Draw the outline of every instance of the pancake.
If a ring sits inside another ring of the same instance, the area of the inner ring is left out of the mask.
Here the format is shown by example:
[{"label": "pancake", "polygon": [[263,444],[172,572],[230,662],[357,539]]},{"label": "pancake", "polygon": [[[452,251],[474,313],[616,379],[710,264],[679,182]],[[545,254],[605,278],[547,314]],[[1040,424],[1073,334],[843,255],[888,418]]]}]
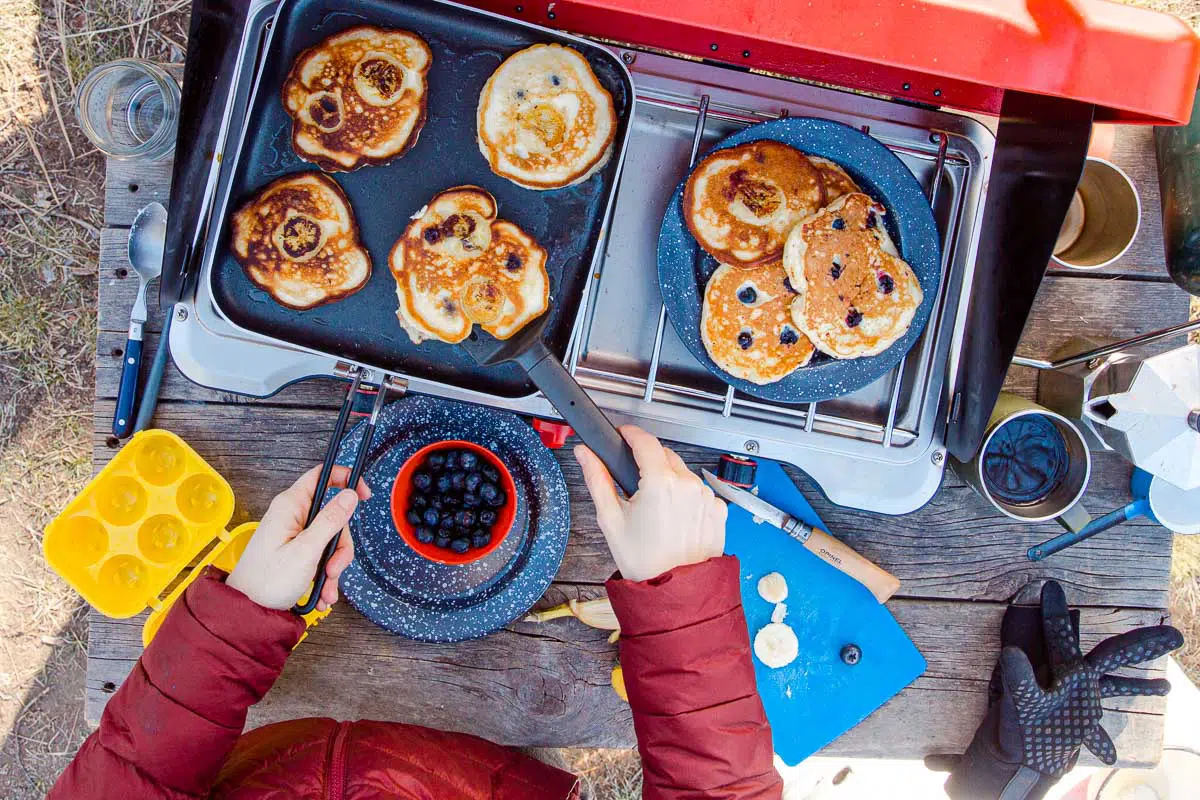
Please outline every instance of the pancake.
[{"label": "pancake", "polygon": [[424,39],[407,31],[359,25],[334,35],[301,53],[296,59],[282,88],[283,107],[293,119],[292,144],[296,155],[329,171],[352,171],[364,165],[386,163],[414,146],[426,118],[427,90],[426,76],[433,56]]},{"label": "pancake", "polygon": [[759,384],[773,383],[808,363],[814,351],[813,344],[791,323],[790,306],[796,296],[787,283],[787,277],[780,261],[749,268],[720,265],[706,284],[701,319],[701,337],[708,354],[720,368],[731,375]]},{"label": "pancake", "polygon": [[521,50],[506,59],[489,78],[480,94],[477,116],[477,144],[494,173],[521,186],[538,190],[554,189],[582,182],[604,167],[612,155],[618,120],[611,95],[599,82],[587,61],[578,51],[556,44],[540,44]]},{"label": "pancake", "polygon": [[844,169],[836,163],[828,159],[816,156],[808,155],[809,159],[817,168],[821,175],[825,193],[825,203],[828,204],[844,195],[854,192],[861,192],[860,188]]},{"label": "pancake", "polygon": [[363,247],[348,199],[332,177],[316,172],[307,172],[283,177],[266,186],[232,216],[231,250],[251,281],[287,308],[304,310],[343,298],[359,290],[370,278],[372,266],[368,251]]},{"label": "pancake", "polygon": [[706,156],[693,171],[687,182],[683,198],[683,213],[689,230],[703,248],[721,263],[744,266],[756,265],[778,259],[789,231],[797,222],[825,205],[823,187],[819,171],[804,153],[780,142],[760,140],[717,151]]},{"label": "pancake", "polygon": [[782,260],[791,282],[799,294],[790,308],[793,322],[825,354],[844,359],[877,355],[905,334],[923,298],[919,282],[908,264],[900,257],[883,224],[884,207],[862,193],[850,193],[798,224],[789,236]]},{"label": "pancake", "polygon": [[390,267],[397,284],[398,320],[414,343],[432,339],[454,344],[467,338],[474,323],[499,339],[507,339],[549,308],[549,280],[545,266],[548,253],[516,224],[497,218],[496,200],[487,191],[475,186],[461,186],[438,193],[413,219],[390,252]]}]

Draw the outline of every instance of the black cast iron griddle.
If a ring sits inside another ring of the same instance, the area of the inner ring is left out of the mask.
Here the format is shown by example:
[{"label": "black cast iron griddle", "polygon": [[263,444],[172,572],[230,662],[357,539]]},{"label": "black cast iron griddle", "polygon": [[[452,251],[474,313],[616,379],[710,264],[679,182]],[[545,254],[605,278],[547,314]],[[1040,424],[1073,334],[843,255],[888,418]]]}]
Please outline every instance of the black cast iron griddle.
[{"label": "black cast iron griddle", "polygon": [[[565,354],[615,184],[635,95],[627,72],[618,58],[597,45],[511,20],[436,0],[285,0],[279,11],[252,102],[229,193],[221,210],[221,240],[210,273],[212,296],[219,311],[236,326],[267,337],[399,375],[419,378],[502,397],[532,395],[536,386],[520,365],[513,363],[480,364],[465,349],[433,341],[414,345],[396,322],[395,284],[388,268],[388,253],[413,215],[441,190],[464,184],[477,184],[496,196],[500,217],[512,221],[537,239],[547,251],[552,305],[541,325],[541,342],[559,363]],[[347,27],[364,23],[413,31],[426,39],[434,55],[428,78],[428,118],[412,151],[384,166],[364,166],[353,173],[330,173],[346,193],[373,263],[373,276],[359,292],[345,299],[306,311],[287,310],[251,283],[229,250],[228,216],[262,186],[283,175],[317,169],[294,154],[290,144],[291,121],[280,101],[281,87],[297,54]],[[532,44],[555,41],[580,51],[613,98],[618,118],[614,156],[606,167],[582,184],[553,191],[529,191],[493,174],[475,142],[478,95],[487,79],[507,56]]]}]

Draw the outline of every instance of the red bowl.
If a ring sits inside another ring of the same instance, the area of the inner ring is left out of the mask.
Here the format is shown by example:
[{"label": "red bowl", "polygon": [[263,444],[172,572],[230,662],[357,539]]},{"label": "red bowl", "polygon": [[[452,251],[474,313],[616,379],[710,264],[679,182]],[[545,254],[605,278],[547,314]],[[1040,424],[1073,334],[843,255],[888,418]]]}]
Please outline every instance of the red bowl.
[{"label": "red bowl", "polygon": [[[513,477],[501,460],[490,450],[472,442],[457,440],[449,440],[430,444],[420,449],[404,462],[394,482],[391,497],[391,511],[394,525],[402,538],[411,548],[426,559],[439,563],[457,565],[471,563],[485,557],[497,549],[512,528],[516,510],[516,489]],[[429,454],[443,450],[467,450],[473,452],[497,470],[500,476],[499,483],[506,496],[506,504],[496,509],[497,519],[491,529],[492,540],[485,548],[471,549],[461,554],[429,544],[423,544],[416,539],[414,526],[405,519],[409,498],[412,492],[411,477]]]}]

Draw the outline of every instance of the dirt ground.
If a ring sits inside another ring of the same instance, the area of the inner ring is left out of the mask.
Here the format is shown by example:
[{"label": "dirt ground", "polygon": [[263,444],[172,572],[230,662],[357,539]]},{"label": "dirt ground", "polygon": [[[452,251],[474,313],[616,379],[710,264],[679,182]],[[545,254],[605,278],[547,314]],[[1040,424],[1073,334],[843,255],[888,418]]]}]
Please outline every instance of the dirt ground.
[{"label": "dirt ground", "polygon": [[[92,67],[116,58],[134,56],[161,62],[182,62],[190,0],[0,0],[0,273],[0,741],[0,798],[41,798],[88,733],[81,717],[87,620],[80,599],[47,568],[40,553],[41,529],[91,475],[90,448],[98,234],[102,219],[104,161],[77,130],[72,104],[76,86]],[[1172,586],[1174,622],[1186,629],[1190,645],[1181,658],[1194,680],[1200,680],[1200,538],[1177,537]],[[584,775],[593,796],[620,800],[640,795],[640,771],[635,757],[623,751],[562,751],[551,756]],[[1180,15],[1200,25],[1200,0],[1136,0]]]}]

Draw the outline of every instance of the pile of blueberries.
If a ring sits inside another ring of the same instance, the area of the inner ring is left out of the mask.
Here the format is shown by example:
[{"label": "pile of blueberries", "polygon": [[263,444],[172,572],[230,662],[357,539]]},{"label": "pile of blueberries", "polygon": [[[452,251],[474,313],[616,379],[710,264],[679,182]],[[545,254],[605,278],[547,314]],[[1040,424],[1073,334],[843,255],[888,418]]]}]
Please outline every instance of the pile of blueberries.
[{"label": "pile of blueberries", "polygon": [[462,554],[471,549],[484,548],[490,544],[499,509],[507,502],[507,496],[499,486],[500,476],[496,469],[472,451],[448,449],[430,452],[412,475],[406,519],[414,528],[415,538],[420,542]]}]

